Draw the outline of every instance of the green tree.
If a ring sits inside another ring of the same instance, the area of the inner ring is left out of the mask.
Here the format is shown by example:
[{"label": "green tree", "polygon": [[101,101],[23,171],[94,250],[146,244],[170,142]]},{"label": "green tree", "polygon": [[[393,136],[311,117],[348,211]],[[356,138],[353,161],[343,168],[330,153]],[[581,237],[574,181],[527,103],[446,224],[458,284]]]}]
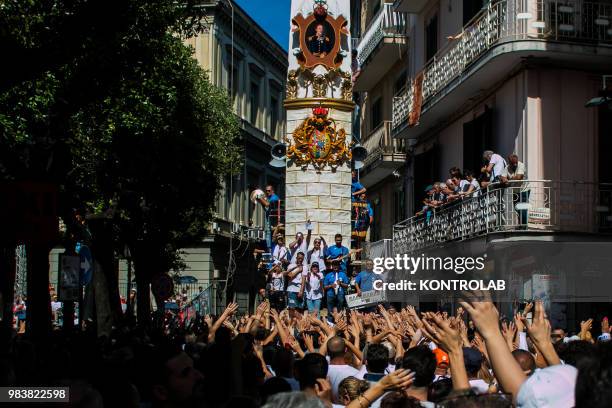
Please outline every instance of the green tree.
[{"label": "green tree", "polygon": [[[240,165],[239,152],[235,140],[239,132],[238,123],[224,91],[212,86],[183,40],[201,30],[201,14],[196,2],[179,3],[160,0],[82,1],[55,1],[13,0],[3,2],[0,12],[0,41],[14,50],[18,58],[9,64],[19,80],[3,80],[0,84],[0,179],[45,181],[57,184],[61,192],[61,215],[73,235],[81,231],[74,213],[87,214],[92,224],[92,243],[98,253],[117,253],[126,244],[132,249],[138,284],[147,286],[152,276],[180,266],[177,249],[198,242],[205,235],[221,176]],[[112,258],[101,261],[115,316],[120,311]],[[139,290],[139,319],[148,320],[148,290]],[[36,67],[29,66],[36,55],[50,56]],[[40,272],[42,286],[46,275]]]}]

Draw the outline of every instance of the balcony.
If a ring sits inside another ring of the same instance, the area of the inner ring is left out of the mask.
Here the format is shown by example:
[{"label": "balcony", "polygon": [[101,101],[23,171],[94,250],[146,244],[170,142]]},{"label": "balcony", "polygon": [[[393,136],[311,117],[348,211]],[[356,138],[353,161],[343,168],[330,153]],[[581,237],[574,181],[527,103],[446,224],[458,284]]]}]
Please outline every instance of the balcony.
[{"label": "balcony", "polygon": [[395,0],[394,5],[395,9],[400,12],[413,13],[419,13],[424,8],[428,1],[429,0]]},{"label": "balcony", "polygon": [[[362,38],[353,41],[357,43],[358,61],[361,68],[361,73],[354,85],[355,91],[366,91],[372,88],[396,62],[407,49],[408,18],[407,14],[394,11],[393,5],[386,3],[380,10],[366,29]],[[375,57],[377,63],[372,63]]]},{"label": "balcony", "polygon": [[432,58],[404,90],[393,98],[393,125],[395,137],[416,138],[435,126],[478,93],[491,88],[526,58],[545,57],[561,65],[583,69],[587,66],[594,70],[608,68],[612,57],[612,3],[571,0],[562,2],[551,0],[501,0],[492,2],[465,26],[458,39],[451,41]]},{"label": "balcony", "polygon": [[404,164],[406,159],[405,148],[405,144],[403,140],[393,138],[391,132],[391,121],[383,121],[380,125],[369,134],[363,141],[363,145],[368,151],[368,156],[364,162],[364,166],[361,171],[361,182],[368,187],[376,184],[390,175]]},{"label": "balcony", "polygon": [[461,241],[500,232],[518,232],[527,234],[568,232],[573,233],[612,233],[612,184],[603,184],[533,180],[527,180],[520,185],[515,183],[505,188],[491,188],[483,191],[479,197],[470,197],[434,210],[428,218],[424,216],[416,216],[394,226],[393,239],[394,250],[399,254],[409,253],[440,246],[446,243]]}]

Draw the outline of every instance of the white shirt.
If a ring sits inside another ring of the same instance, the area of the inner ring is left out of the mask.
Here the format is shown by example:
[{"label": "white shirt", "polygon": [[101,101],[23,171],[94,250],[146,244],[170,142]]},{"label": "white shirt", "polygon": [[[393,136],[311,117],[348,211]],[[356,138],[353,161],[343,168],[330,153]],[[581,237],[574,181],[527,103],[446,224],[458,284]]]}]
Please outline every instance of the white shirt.
[{"label": "white shirt", "polygon": [[480,185],[476,179],[471,179],[473,180],[469,183],[474,187],[474,190],[471,196],[474,197],[476,197],[480,195]]},{"label": "white shirt", "polygon": [[332,401],[336,403],[341,403],[338,393],[338,388],[341,381],[350,376],[353,376],[359,379],[358,375],[359,371],[353,367],[349,365],[344,364],[342,365],[329,365],[328,370],[328,377],[331,385],[332,391]]},{"label": "white shirt", "polygon": [[[303,269],[301,273],[299,273],[291,280],[290,281],[287,288],[287,292],[299,292],[300,290],[302,280],[302,276],[308,274]],[[288,266],[287,270],[289,271],[296,272],[295,270],[292,271],[293,268],[296,267],[296,264],[292,263]]]},{"label": "white shirt", "polygon": [[487,384],[484,380],[480,379],[472,379],[474,380],[469,380],[470,388],[472,388],[478,394],[487,394],[489,389],[489,384]]},{"label": "white shirt", "polygon": [[506,165],[506,163],[504,159],[499,155],[495,153],[491,156],[489,163],[494,165],[492,173],[492,177],[494,178],[500,176]]},{"label": "white shirt", "polygon": [[284,276],[282,272],[278,272],[280,273],[272,273],[271,282],[271,288],[275,291],[283,291],[284,289]]},{"label": "white shirt", "polygon": [[463,179],[459,181],[461,182],[460,183],[459,186],[460,192],[464,192],[468,190],[470,184],[467,180]]},{"label": "white shirt", "polygon": [[301,252],[304,254],[304,266],[307,266],[307,262],[306,258],[307,252],[308,246],[307,248],[307,243],[305,239],[303,239],[301,243],[302,244],[297,244],[296,247],[291,250],[291,254],[290,261],[292,264],[295,263],[295,260],[298,253]]},{"label": "white shirt", "polygon": [[283,260],[289,260],[289,258],[288,254],[289,250],[284,246],[278,245],[276,245],[273,250],[272,255],[273,259],[276,260],[282,261]]},{"label": "white shirt", "polygon": [[[325,271],[325,265],[324,260],[325,250],[322,246],[319,250],[313,249],[309,251],[310,255],[310,263],[306,266],[308,266],[308,269],[313,262],[318,262],[319,268],[321,272]],[[308,263],[308,253],[304,261]]]},{"label": "white shirt", "polygon": [[306,299],[311,300],[315,300],[322,299],[323,295],[322,280],[324,278],[320,277],[313,273],[306,273],[305,275],[307,280],[305,289],[306,295]]}]

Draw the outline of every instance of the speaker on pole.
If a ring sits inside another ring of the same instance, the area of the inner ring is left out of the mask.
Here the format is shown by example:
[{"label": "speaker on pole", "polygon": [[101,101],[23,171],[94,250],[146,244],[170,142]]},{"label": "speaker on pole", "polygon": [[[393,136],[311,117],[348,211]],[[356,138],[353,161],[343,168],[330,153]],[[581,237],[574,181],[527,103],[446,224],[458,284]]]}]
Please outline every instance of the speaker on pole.
[{"label": "speaker on pole", "polygon": [[356,144],[352,149],[352,156],[354,164],[354,169],[359,170],[357,169],[361,169],[364,165],[364,161],[366,160],[368,153],[367,149],[359,144]]},{"label": "speaker on pole", "polygon": [[271,149],[271,153],[272,159],[269,164],[273,167],[280,168],[287,166],[285,161],[286,157],[287,146],[283,143],[276,143]]}]

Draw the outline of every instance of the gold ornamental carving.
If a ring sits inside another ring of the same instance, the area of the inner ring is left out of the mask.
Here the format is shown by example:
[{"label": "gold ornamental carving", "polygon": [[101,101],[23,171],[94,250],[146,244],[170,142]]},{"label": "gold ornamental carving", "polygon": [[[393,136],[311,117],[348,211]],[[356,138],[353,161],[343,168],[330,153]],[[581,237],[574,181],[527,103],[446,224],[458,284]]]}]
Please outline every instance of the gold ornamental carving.
[{"label": "gold ornamental carving", "polygon": [[335,121],[328,117],[329,110],[323,107],[313,108],[313,115],[302,122],[293,132],[293,141],[286,139],[287,147],[287,158],[294,161],[297,165],[306,168],[310,163],[318,171],[323,170],[326,166],[335,169],[345,163],[350,163],[352,157],[351,148],[351,144],[347,142],[347,138],[346,131],[342,128],[337,130]]}]

